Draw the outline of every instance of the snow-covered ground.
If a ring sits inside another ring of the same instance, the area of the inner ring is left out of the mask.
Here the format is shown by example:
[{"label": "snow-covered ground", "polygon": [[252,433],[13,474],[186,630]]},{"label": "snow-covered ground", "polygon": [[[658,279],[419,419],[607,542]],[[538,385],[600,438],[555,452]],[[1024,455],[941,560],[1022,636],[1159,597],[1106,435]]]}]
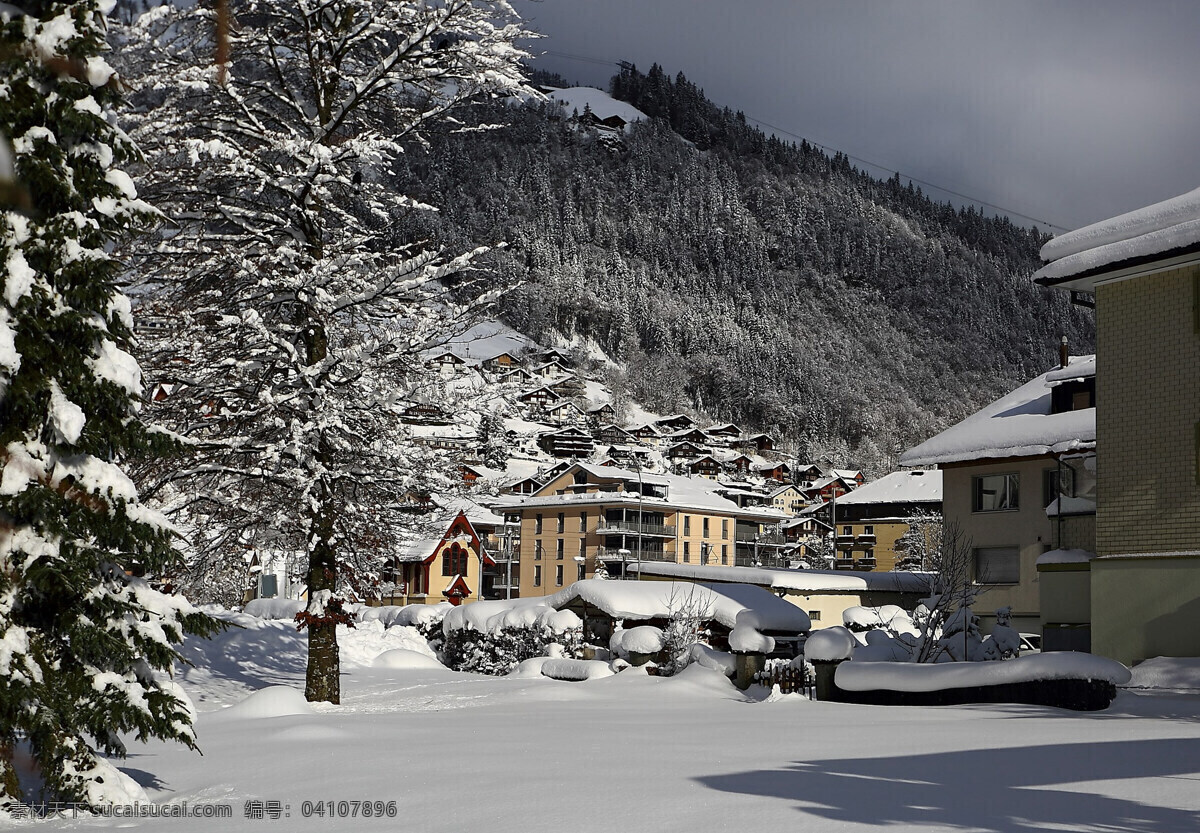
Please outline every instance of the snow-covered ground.
[{"label": "snow-covered ground", "polygon": [[[197,666],[181,670],[180,680],[199,708],[198,733],[203,756],[169,744],[134,745],[121,767],[158,803],[230,804],[232,820],[99,818],[49,821],[37,829],[131,827],[206,832],[241,829],[403,831],[722,831],[731,830],[880,831],[1186,831],[1200,829],[1200,695],[1125,690],[1107,712],[1084,714],[1030,706],[903,708],[822,703],[755,690],[743,695],[717,672],[695,665],[674,679],[652,678],[634,669],[581,682],[563,682],[525,673],[497,679],[427,667],[428,648],[414,629],[369,622],[343,634],[343,704],[310,708],[276,688],[237,708],[226,708],[269,686],[303,687],[305,638],[289,622],[236,617],[245,629],[228,632],[210,643],[190,642],[187,654]],[[302,817],[304,802],[396,801],[396,817],[336,820]],[[246,818],[247,801],[281,802],[261,820]],[[376,668],[375,658],[387,651],[415,652],[391,655]],[[1170,677],[1162,667],[1145,684]]]}]

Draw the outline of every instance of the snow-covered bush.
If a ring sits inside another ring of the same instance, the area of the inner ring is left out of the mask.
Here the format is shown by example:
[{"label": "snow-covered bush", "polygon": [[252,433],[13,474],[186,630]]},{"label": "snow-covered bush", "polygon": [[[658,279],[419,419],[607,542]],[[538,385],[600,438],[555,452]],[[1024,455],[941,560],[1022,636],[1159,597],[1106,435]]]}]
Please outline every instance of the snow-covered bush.
[{"label": "snow-covered bush", "polygon": [[536,606],[512,609],[489,619],[483,631],[467,620],[462,626],[445,630],[445,642],[442,648],[442,662],[452,670],[498,675],[508,674],[522,662],[535,657],[551,657],[569,659],[581,659],[583,655],[582,623],[574,613]]}]

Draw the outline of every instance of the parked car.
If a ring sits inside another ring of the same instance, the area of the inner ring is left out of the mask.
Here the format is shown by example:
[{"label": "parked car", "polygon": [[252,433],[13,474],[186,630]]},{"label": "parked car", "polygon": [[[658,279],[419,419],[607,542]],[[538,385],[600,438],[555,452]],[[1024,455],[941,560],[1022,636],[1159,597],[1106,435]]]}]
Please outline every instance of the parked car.
[{"label": "parked car", "polygon": [[1023,655],[1041,653],[1041,635],[1032,633],[1020,633],[1020,653]]}]

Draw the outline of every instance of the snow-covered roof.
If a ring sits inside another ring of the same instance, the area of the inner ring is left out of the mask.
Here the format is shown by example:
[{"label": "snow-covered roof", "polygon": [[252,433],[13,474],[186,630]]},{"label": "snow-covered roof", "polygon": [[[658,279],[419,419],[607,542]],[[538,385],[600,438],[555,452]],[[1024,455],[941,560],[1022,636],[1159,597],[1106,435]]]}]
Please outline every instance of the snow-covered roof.
[{"label": "snow-covered roof", "polygon": [[[1037,377],[948,429],[904,453],[899,461],[902,466],[921,466],[962,461],[1054,454],[1094,448],[1096,439],[1096,412],[1093,407],[1055,414],[1051,413],[1050,375],[1060,372],[1058,368]],[[1068,368],[1076,362],[1094,364],[1094,356],[1071,357]]]},{"label": "snow-covered roof", "polygon": [[1080,549],[1057,549],[1048,551],[1039,555],[1036,561],[1036,565],[1069,564],[1080,564],[1087,563],[1094,559],[1096,554],[1092,552]]},{"label": "snow-covered roof", "polygon": [[1165,257],[1200,248],[1200,188],[1171,199],[1108,219],[1062,235],[1046,243],[1041,250],[1041,258],[1048,263],[1033,276],[1035,281],[1054,284],[1102,270],[1111,271],[1128,262],[1158,256]]},{"label": "snow-covered roof", "polygon": [[503,526],[504,518],[478,503],[467,498],[452,498],[439,505],[440,510],[438,516],[441,522],[448,524],[461,512],[465,514],[468,521],[475,527]]},{"label": "snow-covered roof", "polygon": [[938,470],[929,471],[920,470],[893,472],[877,480],[864,484],[851,492],[838,498],[838,505],[908,503],[940,503],[942,499],[942,472]]},{"label": "snow-covered roof", "polygon": [[803,595],[830,593],[850,594],[868,591],[927,592],[930,586],[930,574],[903,571],[887,572],[861,572],[810,570],[780,570],[750,567],[696,565],[665,562],[630,562],[625,568],[646,574],[713,582],[725,582],[751,585]]},{"label": "snow-covered roof", "polygon": [[442,541],[442,537],[433,537],[410,540],[399,545],[396,552],[396,561],[422,561],[431,555]]},{"label": "snow-covered roof", "polygon": [[755,611],[759,629],[792,632],[807,631],[811,625],[805,611],[762,588],[747,584],[723,584],[715,585],[688,582],[656,581],[637,582],[590,579],[574,583],[544,600],[552,606],[559,609],[578,599],[601,610],[613,618],[641,620],[668,617],[685,609],[697,611],[701,620],[714,620],[729,628],[733,628],[740,613],[747,610]]},{"label": "snow-covered roof", "polygon": [[569,112],[573,110],[582,115],[587,107],[598,119],[606,119],[616,115],[628,122],[647,119],[645,114],[628,103],[616,100],[601,90],[588,87],[575,87],[548,91],[549,97]]},{"label": "snow-covered roof", "polygon": [[[666,487],[667,494],[665,498],[648,495],[640,497],[636,492],[597,492],[527,497],[522,506],[548,506],[566,503],[610,503],[619,502],[640,503],[649,511],[657,507],[700,510],[745,517],[753,517],[762,523],[774,523],[782,520],[787,516],[767,507],[741,507],[719,494],[720,484],[710,479],[654,474],[643,472],[640,477],[642,483]],[[576,463],[579,469],[599,478],[620,480],[630,484],[639,481],[639,472],[612,466],[601,466],[588,463]]]},{"label": "snow-covered roof", "polygon": [[1067,366],[1055,369],[1046,374],[1047,387],[1052,387],[1070,381],[1082,380],[1096,375],[1096,356],[1090,356],[1074,357],[1068,362]]}]

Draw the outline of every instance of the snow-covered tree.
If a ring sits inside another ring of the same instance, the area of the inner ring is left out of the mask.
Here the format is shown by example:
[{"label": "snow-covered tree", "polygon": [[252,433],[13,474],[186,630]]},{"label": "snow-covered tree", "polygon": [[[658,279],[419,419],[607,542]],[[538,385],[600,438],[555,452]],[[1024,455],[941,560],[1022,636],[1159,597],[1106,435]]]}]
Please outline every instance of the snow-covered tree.
[{"label": "snow-covered tree", "polygon": [[486,98],[527,93],[515,40],[526,35],[506,0],[324,0],[234,0],[228,65],[212,66],[215,44],[211,10],[159,8],[128,29],[122,51],[140,75],[138,100],[149,115],[134,131],[152,155],[150,170],[169,220],[155,245],[136,253],[147,278],[146,303],[169,324],[150,357],[169,423],[192,439],[196,457],[184,470],[157,473],[156,493],[192,521],[200,551],[236,555],[253,545],[305,553],[310,604],[301,621],[309,629],[308,699],[339,701],[336,624],[343,621],[339,593],[379,562],[392,542],[399,496],[415,488],[414,478],[433,467],[404,436],[397,415],[421,370],[419,351],[443,337],[463,312],[490,301],[472,268],[483,249],[457,254],[392,236],[398,215],[424,208],[388,187],[393,158],[435,126],[454,128],[456,109]]},{"label": "snow-covered tree", "polygon": [[131,305],[116,283],[121,267],[109,254],[112,244],[152,213],[121,166],[135,154],[129,139],[112,125],[119,84],[105,58],[104,2],[83,0],[76,2],[28,2],[0,7],[0,134],[11,141],[14,177],[24,198],[23,210],[5,209],[0,235],[4,295],[0,299],[0,807],[21,795],[11,755],[18,743],[26,746],[50,795],[97,805],[138,796],[138,789],[100,755],[125,755],[121,734],[194,743],[191,706],[178,686],[155,675],[170,671],[184,633],[209,633],[216,624],[180,597],[165,595],[138,576],[159,574],[173,562],[172,531],[163,517],[145,506],[122,467],[128,455],[164,452],[172,443],[140,422],[141,373],[131,354]]},{"label": "snow-covered tree", "polygon": [[895,544],[897,559],[894,569],[906,571],[938,571],[941,559],[941,547],[943,536],[943,515],[936,511],[918,510],[908,521],[908,528]]}]

